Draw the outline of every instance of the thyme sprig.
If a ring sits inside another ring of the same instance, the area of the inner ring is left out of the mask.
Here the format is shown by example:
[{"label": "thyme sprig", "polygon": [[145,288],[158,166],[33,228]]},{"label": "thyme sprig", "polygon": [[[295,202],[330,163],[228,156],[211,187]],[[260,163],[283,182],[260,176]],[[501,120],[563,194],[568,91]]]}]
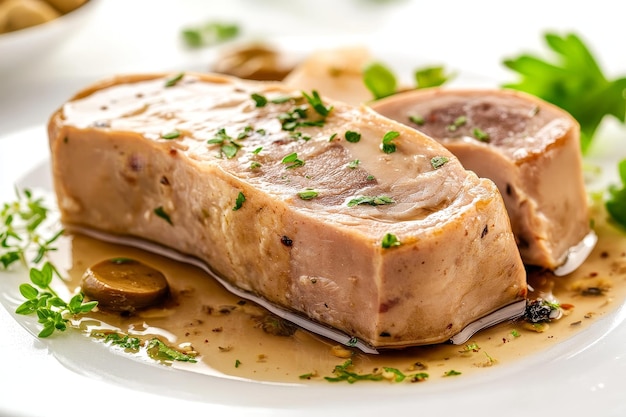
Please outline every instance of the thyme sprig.
[{"label": "thyme sprig", "polygon": [[[22,315],[37,314],[38,322],[44,326],[37,336],[44,338],[51,335],[56,330],[63,331],[67,329],[71,317],[89,312],[98,304],[94,301],[85,303],[83,294],[79,293],[73,296],[69,302],[64,301],[54,290],[51,286],[54,276],[63,279],[57,268],[47,260],[40,269],[36,266],[44,260],[48,252],[58,249],[52,245],[63,233],[62,229],[49,238],[44,237],[41,231],[44,222],[48,219],[49,209],[44,205],[43,198],[36,198],[29,189],[20,190],[16,188],[16,200],[3,205],[0,215],[1,222],[0,235],[0,263],[5,270],[16,262],[21,262],[25,266],[30,267],[29,272],[30,283],[24,283],[19,286],[20,294],[27,300],[16,308],[16,313]],[[35,253],[32,259],[27,258],[31,253]]]},{"label": "thyme sprig", "polygon": [[[41,234],[40,227],[48,218],[49,210],[45,205],[42,198],[36,198],[29,189],[20,190],[15,188],[16,201],[4,203],[0,212],[0,265],[5,269],[16,262],[20,262],[24,265],[40,263],[45,257],[48,252],[56,250],[53,244],[63,233],[62,229],[50,237],[46,237]],[[31,259],[27,259],[30,253],[35,253]]]},{"label": "thyme sprig", "polygon": [[41,269],[31,268],[29,272],[30,280],[32,284],[28,283],[21,284],[19,288],[21,294],[27,300],[16,309],[17,314],[25,315],[36,314],[38,318],[38,322],[43,325],[43,329],[39,332],[38,336],[42,338],[50,336],[55,330],[64,331],[67,329],[70,319],[67,317],[87,313],[97,306],[97,301],[84,302],[84,294],[80,293],[73,296],[69,302],[65,302],[50,286],[54,275],[62,278],[57,269],[49,262],[45,262]]}]

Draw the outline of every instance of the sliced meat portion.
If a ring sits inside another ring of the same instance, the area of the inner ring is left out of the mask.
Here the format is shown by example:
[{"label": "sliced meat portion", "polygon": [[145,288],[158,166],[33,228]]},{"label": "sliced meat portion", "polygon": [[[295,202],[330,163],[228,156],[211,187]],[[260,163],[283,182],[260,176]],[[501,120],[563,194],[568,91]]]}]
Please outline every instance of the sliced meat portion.
[{"label": "sliced meat portion", "polygon": [[444,342],[469,323],[526,296],[525,273],[500,193],[492,182],[464,169],[457,159],[441,145],[417,131],[383,117],[365,107],[357,108],[310,95],[310,101],[298,90],[285,89],[281,84],[252,82],[212,75],[187,74],[170,78],[164,75],[128,76],[111,79],[82,91],[52,116],[49,129],[54,184],[63,221],[67,227],[86,227],[124,236],[136,236],[202,259],[231,284],[274,304],[343,331],[377,347],[398,347]]},{"label": "sliced meat portion", "polygon": [[406,92],[375,102],[370,106],[377,112],[415,128],[437,140],[455,154],[466,168],[475,172],[481,177],[493,179],[504,199],[523,260],[527,264],[554,269],[565,263],[570,249],[579,244],[590,231],[589,214],[582,170],[582,160],[579,141],[579,125],[568,113],[533,96],[509,90],[462,90],[441,88]]}]

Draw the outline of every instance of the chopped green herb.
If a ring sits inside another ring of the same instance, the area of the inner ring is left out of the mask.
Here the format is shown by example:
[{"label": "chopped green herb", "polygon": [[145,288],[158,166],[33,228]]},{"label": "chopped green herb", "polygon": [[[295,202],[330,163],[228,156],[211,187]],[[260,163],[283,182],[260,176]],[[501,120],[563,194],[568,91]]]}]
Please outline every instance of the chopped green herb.
[{"label": "chopped green herb", "polygon": [[397,138],[400,134],[396,131],[387,131],[383,137],[382,141],[381,148],[383,152],[388,154],[393,153],[396,151],[396,146],[393,142],[393,140]]},{"label": "chopped green herb", "polygon": [[214,45],[234,38],[238,36],[240,32],[238,24],[213,21],[202,25],[184,28],[181,33],[183,39],[187,46],[195,48]]},{"label": "chopped green herb", "polygon": [[251,152],[254,154],[259,154],[263,149],[263,147],[259,147],[255,149]]},{"label": "chopped green herb", "polygon": [[445,377],[461,375],[463,373],[454,370],[450,370],[444,373],[444,375]]},{"label": "chopped green herb", "polygon": [[256,161],[252,161],[250,164],[250,169],[254,170],[255,169],[259,168],[263,165]]},{"label": "chopped green herb", "polygon": [[348,207],[353,207],[359,205],[364,205],[362,204],[374,206],[392,204],[396,202],[392,198],[382,195],[380,196],[361,196],[350,200],[347,204]]},{"label": "chopped green herb", "polygon": [[371,181],[375,179],[374,175],[371,175],[371,174],[367,176],[366,179],[367,181]]},{"label": "chopped green herb", "polygon": [[146,349],[148,354],[152,359],[159,360],[169,360],[185,362],[196,363],[197,361],[194,356],[183,353],[168,346],[156,337],[149,340],[147,344]]},{"label": "chopped green herb", "polygon": [[319,193],[316,191],[309,189],[297,193],[301,200],[310,200],[318,196]]},{"label": "chopped green herb", "polygon": [[619,176],[621,181],[621,188],[613,184],[608,187],[609,197],[605,203],[605,206],[612,219],[622,227],[626,229],[626,159],[623,159],[618,165]]},{"label": "chopped green herb", "polygon": [[511,335],[516,338],[520,336],[520,334],[518,330],[514,329],[511,331]]},{"label": "chopped green herb", "polygon": [[290,136],[292,139],[297,140],[302,139],[300,140],[309,141],[311,138],[311,136],[301,133],[303,132],[297,131],[299,132],[293,132]]},{"label": "chopped green herb", "polygon": [[478,128],[474,128],[472,131],[474,137],[479,140],[479,141],[488,143],[490,141],[490,137],[488,133],[484,132],[482,129]]},{"label": "chopped green herb", "polygon": [[449,161],[449,158],[448,158],[444,156],[439,156],[431,158],[431,166],[435,169],[439,169]]},{"label": "chopped green herb", "polygon": [[454,120],[452,124],[448,125],[447,128],[450,131],[455,131],[460,127],[461,127],[467,123],[467,117],[462,115],[458,117]]},{"label": "chopped green herb", "polygon": [[348,164],[348,168],[352,169],[356,169],[360,163],[360,160],[356,159],[355,159]]},{"label": "chopped green herb", "polygon": [[220,145],[220,155],[224,155],[227,159],[231,159],[237,155],[238,151],[242,146],[239,143],[235,142],[234,138],[227,134],[225,128],[220,128],[217,133],[215,137],[207,141],[208,144],[216,144]]},{"label": "chopped green herb", "polygon": [[573,33],[562,36],[552,33],[545,33],[545,41],[555,54],[553,62],[528,54],[523,54],[503,61],[504,66],[519,74],[520,78],[518,82],[505,84],[504,87],[524,91],[539,97],[567,111],[581,124],[581,148],[584,153],[588,150],[597,129],[604,117],[610,115],[624,124],[626,116],[626,100],[624,94],[626,87],[626,78],[611,80],[607,79],[592,53],[580,37]]},{"label": "chopped green herb", "polygon": [[420,126],[424,125],[425,121],[425,119],[420,115],[410,115],[408,120],[415,124]]},{"label": "chopped green herb", "polygon": [[239,133],[237,137],[238,140],[242,140],[251,136],[254,131],[253,127],[251,126],[245,126],[242,132]]},{"label": "chopped green herb", "polygon": [[352,143],[356,143],[360,141],[361,137],[361,134],[357,132],[351,131],[346,131],[345,134],[345,138],[348,142]]},{"label": "chopped green herb", "polygon": [[173,139],[179,138],[181,136],[181,132],[177,130],[175,130],[161,135],[161,138],[170,140]]},{"label": "chopped green herb", "polygon": [[299,374],[299,379],[306,379],[308,380],[316,376],[316,373],[312,372],[304,374],[300,375]]},{"label": "chopped green herb", "polygon": [[234,211],[236,211],[240,209],[245,201],[246,201],[245,195],[241,192],[239,192],[236,199],[235,206],[231,209]]},{"label": "chopped green herb", "polygon": [[168,223],[171,225],[173,225],[172,221],[169,215],[164,209],[162,206],[160,206],[155,209],[154,208],[154,213],[159,217],[163,219]]},{"label": "chopped green herb", "polygon": [[238,359],[236,359],[235,364],[235,368],[239,368],[240,364],[241,366],[241,361]]},{"label": "chopped green herb", "polygon": [[329,140],[327,141],[331,142],[337,137],[337,133],[333,133],[329,138]]},{"label": "chopped green herb", "polygon": [[165,87],[170,87],[174,86],[180,81],[181,81],[184,76],[184,72],[182,72],[172,77],[167,79],[165,83]]},{"label": "chopped green herb", "polygon": [[337,376],[333,377],[324,377],[324,379],[330,382],[340,382],[344,381],[351,384],[355,382],[360,380],[379,381],[383,379],[383,376],[380,374],[358,374],[349,370],[353,365],[351,359],[347,359],[342,365],[336,365],[333,371],[333,373]]},{"label": "chopped green herb", "polygon": [[317,91],[313,90],[311,95],[304,92],[301,93],[305,98],[311,107],[320,115],[325,118],[329,115],[333,108],[333,106],[325,106],[322,101],[321,97]]},{"label": "chopped green herb", "polygon": [[397,82],[396,77],[391,70],[381,63],[379,62],[375,62],[366,66],[363,71],[363,81],[366,87],[372,94],[375,100],[390,96],[396,93],[397,89]]},{"label": "chopped green herb", "polygon": [[266,97],[257,93],[253,93],[252,92],[251,97],[255,102],[256,107],[263,107],[267,105],[268,101]]},{"label": "chopped green herb", "polygon": [[422,88],[437,87],[442,85],[448,81],[452,76],[445,73],[445,68],[442,66],[434,66],[430,67],[426,67],[415,70],[414,76],[417,88]]},{"label": "chopped green herb", "polygon": [[286,169],[291,169],[303,166],[306,164],[303,160],[298,159],[298,156],[296,152],[289,154],[282,159],[282,163],[287,164]]},{"label": "chopped green herb", "polygon": [[382,248],[388,249],[394,247],[402,245],[400,241],[395,234],[387,233],[383,238],[381,244]]},{"label": "chopped green herb", "polygon": [[103,338],[105,343],[109,343],[114,346],[117,346],[135,353],[139,351],[141,347],[141,341],[139,338],[121,334],[116,332],[107,333],[103,332],[92,332],[90,336],[97,338]]}]

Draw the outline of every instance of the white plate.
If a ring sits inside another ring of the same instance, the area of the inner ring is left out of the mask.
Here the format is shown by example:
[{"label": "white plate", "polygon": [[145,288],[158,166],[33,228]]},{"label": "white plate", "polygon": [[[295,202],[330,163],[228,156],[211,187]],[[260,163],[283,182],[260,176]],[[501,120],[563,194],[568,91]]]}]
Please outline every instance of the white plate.
[{"label": "white plate", "polygon": [[[124,415],[144,415],[151,410],[163,413],[176,411],[176,415],[260,416],[264,415],[318,417],[322,414],[361,416],[397,415],[407,413],[432,416],[452,414],[491,416],[524,416],[536,414],[626,416],[626,404],[624,400],[626,363],[626,311],[623,307],[599,320],[593,325],[554,347],[510,364],[501,364],[476,376],[452,379],[443,382],[401,385],[381,384],[328,385],[272,384],[219,378],[142,363],[123,355],[118,355],[84,337],[71,333],[48,339],[36,339],[29,330],[31,318],[14,315],[12,306],[19,298],[16,283],[29,280],[25,273],[0,273],[0,302],[10,308],[0,308],[0,350],[2,365],[0,372],[3,387],[0,397],[0,416],[65,416],[75,410],[94,416],[111,415],[123,410]],[[0,203],[13,199],[13,184],[34,189],[50,190],[47,138],[43,121],[35,125],[4,134],[0,139]],[[617,160],[626,155],[613,152],[624,134],[623,129],[611,126],[601,132],[603,137],[589,159],[607,167],[609,177]]]}]

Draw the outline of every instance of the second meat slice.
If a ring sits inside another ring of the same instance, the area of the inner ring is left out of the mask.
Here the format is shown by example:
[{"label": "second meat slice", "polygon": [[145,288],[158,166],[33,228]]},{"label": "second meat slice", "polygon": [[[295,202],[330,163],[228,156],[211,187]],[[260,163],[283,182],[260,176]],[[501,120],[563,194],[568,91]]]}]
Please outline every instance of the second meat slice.
[{"label": "second meat slice", "polygon": [[438,143],[415,130],[381,116],[364,107],[354,107],[270,83],[246,82],[232,78],[195,74],[173,76],[155,75],[117,77],[90,87],[62,106],[51,118],[49,128],[54,184],[64,224],[71,230],[73,226],[146,239],[199,258],[235,286],[276,305],[338,329],[373,346],[385,348],[444,342],[474,321],[526,297],[526,276],[500,193],[492,182],[464,169],[455,156]]},{"label": "second meat slice", "polygon": [[595,242],[595,235],[590,230],[590,218],[582,169],[582,159],[579,140],[580,129],[575,119],[564,111],[531,95],[510,90],[488,89],[451,89],[435,88],[404,92],[376,102],[370,105],[379,113],[413,127],[435,139],[455,154],[466,168],[495,182],[503,196],[522,257],[525,263],[554,270],[569,262],[563,269],[572,270],[583,261]]}]

